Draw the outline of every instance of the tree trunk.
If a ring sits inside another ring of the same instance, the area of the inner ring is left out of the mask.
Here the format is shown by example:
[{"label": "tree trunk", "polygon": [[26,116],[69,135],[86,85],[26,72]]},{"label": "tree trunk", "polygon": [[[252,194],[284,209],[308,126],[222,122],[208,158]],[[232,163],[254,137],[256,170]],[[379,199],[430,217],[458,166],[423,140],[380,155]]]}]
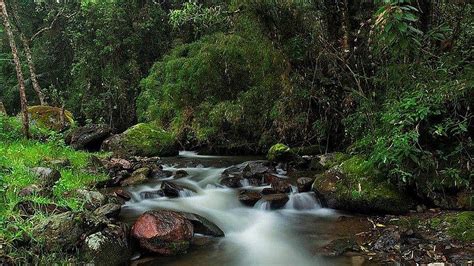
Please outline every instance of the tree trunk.
[{"label": "tree trunk", "polygon": [[14,19],[15,18],[17,26],[16,27],[18,31],[24,50],[26,57],[27,63],[29,68],[30,76],[30,80],[31,78],[33,88],[37,95],[39,99],[41,105],[47,105],[45,98],[38,81],[37,78],[36,71],[29,43],[29,41],[24,34],[21,28],[20,27],[20,21],[18,17],[17,7],[17,3],[18,2],[14,1],[12,11]]},{"label": "tree trunk", "polygon": [[21,110],[22,114],[23,122],[23,129],[25,137],[28,138],[30,137],[29,128],[29,120],[27,107],[27,103],[25,89],[25,85],[19,57],[14,37],[11,26],[9,20],[8,14],[4,0],[0,0],[0,7],[2,14],[4,26],[6,32],[8,36],[9,42],[11,48],[16,70],[20,95]]}]

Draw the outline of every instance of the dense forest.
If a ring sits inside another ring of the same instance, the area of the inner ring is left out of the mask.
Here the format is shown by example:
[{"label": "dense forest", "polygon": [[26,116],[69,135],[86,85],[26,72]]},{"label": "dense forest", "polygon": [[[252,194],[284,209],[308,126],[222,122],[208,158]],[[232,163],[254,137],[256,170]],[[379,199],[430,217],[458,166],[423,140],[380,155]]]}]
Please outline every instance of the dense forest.
[{"label": "dense forest", "polygon": [[[164,162],[159,161],[160,167],[150,166],[150,158],[176,156],[183,150],[197,151],[201,154],[219,156],[267,155],[272,170],[252,170],[252,163],[242,170],[246,181],[255,186],[270,185],[276,194],[291,194],[290,190],[281,189],[283,181],[267,181],[267,177],[281,171],[300,177],[296,184],[302,193],[304,175],[322,206],[383,219],[383,214],[432,213],[439,223],[430,225],[433,231],[442,231],[466,247],[456,259],[448,258],[448,262],[463,263],[472,258],[474,235],[473,155],[474,151],[474,8],[467,0],[104,0],[0,0],[2,14],[0,57],[0,227],[0,264],[94,261],[98,264],[119,264],[129,260],[128,249],[112,262],[108,251],[97,254],[65,236],[46,236],[36,233],[39,224],[45,233],[53,222],[43,222],[53,215],[70,215],[59,225],[69,229],[81,227],[80,239],[102,230],[126,230],[117,225],[84,217],[85,213],[109,210],[111,205],[123,205],[107,198],[108,209],[95,202],[105,194],[95,189],[135,185],[163,170]],[[231,167],[222,173],[220,185],[236,189],[235,176],[228,174]],[[239,200],[245,204],[256,194],[239,188]],[[386,219],[375,223],[369,218],[375,228],[385,231]],[[151,248],[135,237],[150,253],[171,254]],[[373,250],[357,242],[361,253],[372,254]],[[415,222],[421,229],[428,218],[424,216]],[[411,231],[417,230],[412,219],[406,218]],[[113,195],[126,199],[126,188]],[[87,220],[88,226],[74,224],[78,219]],[[166,194],[174,184],[160,189]],[[132,234],[140,227],[134,224]],[[164,216],[154,213],[153,219]]]}]

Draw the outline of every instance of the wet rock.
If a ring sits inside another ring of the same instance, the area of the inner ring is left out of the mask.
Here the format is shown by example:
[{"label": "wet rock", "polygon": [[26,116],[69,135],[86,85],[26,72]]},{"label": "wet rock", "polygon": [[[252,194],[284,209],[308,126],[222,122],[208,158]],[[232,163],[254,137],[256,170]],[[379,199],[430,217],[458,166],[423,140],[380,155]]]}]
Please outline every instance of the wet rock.
[{"label": "wet rock", "polygon": [[108,218],[116,218],[119,216],[121,209],[121,205],[119,204],[112,203],[108,203],[96,209],[93,213],[98,216],[102,216]]},{"label": "wet rock", "polygon": [[275,194],[279,193],[274,189],[272,188],[264,188],[261,192],[262,195],[266,195]]},{"label": "wet rock", "polygon": [[153,199],[163,197],[165,196],[165,193],[161,190],[156,190],[152,191],[146,191],[140,192],[140,197],[143,199]]},{"label": "wet rock", "polygon": [[55,204],[41,203],[34,202],[30,200],[26,200],[20,202],[15,205],[14,210],[15,210],[19,211],[22,216],[31,216],[39,212],[41,213],[48,214],[46,215],[61,213],[69,211],[70,209],[66,207],[62,207]]},{"label": "wet rock", "polygon": [[95,209],[105,204],[107,200],[105,196],[101,193],[97,191],[93,191],[89,190],[80,189],[76,191],[77,196],[82,199],[84,200],[86,209],[91,210]]},{"label": "wet rock", "polygon": [[271,185],[272,188],[279,193],[288,193],[292,191],[291,185],[288,181],[284,180],[276,180],[272,182]]},{"label": "wet rock", "polygon": [[61,176],[60,172],[54,169],[42,167],[36,167],[31,169],[32,173],[37,177],[40,183],[43,187],[51,188],[60,180]]},{"label": "wet rock", "polygon": [[70,141],[69,145],[73,148],[79,150],[83,150],[96,151],[100,150],[101,145],[104,140],[112,134],[112,129],[108,126],[104,124],[92,124],[77,128],[71,131]]},{"label": "wet rock", "polygon": [[35,239],[42,242],[44,250],[48,252],[74,250],[78,242],[85,233],[93,229],[88,223],[84,213],[66,212],[60,214],[52,215],[41,220],[39,222],[32,230],[32,234]]},{"label": "wet rock", "polygon": [[131,199],[131,195],[126,191],[122,189],[118,189],[114,191],[114,193],[117,197],[121,198],[126,201],[129,201]]},{"label": "wet rock", "polygon": [[281,194],[277,194],[263,195],[262,200],[269,202],[271,210],[272,209],[278,209],[283,207],[288,202],[289,198],[287,194],[279,193]]},{"label": "wet rock", "polygon": [[182,215],[193,224],[194,232],[195,233],[212,236],[217,237],[224,237],[224,232],[216,225],[204,217],[201,216],[196,214],[184,212],[179,213]]},{"label": "wet rock", "polygon": [[242,183],[240,182],[244,179],[240,177],[224,177],[220,182],[221,185],[231,188],[237,188],[242,187]]},{"label": "wet rock", "polygon": [[127,186],[140,184],[145,182],[148,180],[148,176],[150,172],[150,169],[145,167],[135,170],[131,175],[131,176],[122,181],[121,184],[123,186]]},{"label": "wet rock", "polygon": [[297,183],[298,191],[301,192],[306,192],[311,191],[311,189],[314,179],[306,177],[302,177],[297,179]]},{"label": "wet rock", "polygon": [[243,184],[256,185],[261,185],[263,182],[265,176],[275,171],[268,161],[249,161],[241,164],[230,167],[225,170],[222,175],[221,184],[228,187],[233,188],[238,188],[243,186]]},{"label": "wet rock", "polygon": [[163,181],[161,185],[161,189],[166,197],[179,197],[180,191],[182,191],[185,189],[175,183],[174,183],[167,181]]},{"label": "wet rock", "polygon": [[262,197],[262,196],[263,195],[256,191],[242,190],[244,191],[240,191],[239,196],[238,198],[240,202],[247,206],[253,207]]},{"label": "wet rock", "polygon": [[161,210],[162,211],[149,211],[141,215],[137,220],[133,226],[131,232],[132,237],[138,241],[141,248],[151,252],[163,255],[175,255],[185,253],[189,247],[194,232],[192,223],[179,213],[178,212]]},{"label": "wet rock", "polygon": [[117,225],[109,224],[104,230],[90,235],[85,239],[81,249],[81,257],[83,261],[95,265],[128,265],[132,252],[127,239],[128,233],[126,227]]},{"label": "wet rock", "polygon": [[184,170],[178,170],[174,173],[174,177],[177,179],[182,178],[188,176],[188,173]]}]

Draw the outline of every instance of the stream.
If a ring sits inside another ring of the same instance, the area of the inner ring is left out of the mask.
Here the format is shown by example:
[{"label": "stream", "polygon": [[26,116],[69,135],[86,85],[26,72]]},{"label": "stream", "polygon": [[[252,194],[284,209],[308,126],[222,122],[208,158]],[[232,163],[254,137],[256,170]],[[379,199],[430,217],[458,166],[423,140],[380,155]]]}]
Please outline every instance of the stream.
[{"label": "stream", "polygon": [[[201,156],[191,152],[181,152],[179,157],[166,159],[164,169],[169,171],[184,170],[190,175],[176,180],[173,176],[162,179],[154,179],[145,184],[128,187],[132,199],[123,206],[121,215],[123,220],[131,223],[145,211],[165,209],[195,213],[205,217],[220,227],[226,233],[224,238],[209,238],[202,236],[200,243],[191,246],[187,254],[171,257],[157,257],[141,258],[133,263],[137,265],[326,265],[359,265],[365,263],[361,257],[326,257],[315,252],[339,235],[334,225],[341,215],[334,210],[321,207],[313,192],[297,193],[296,188],[289,194],[290,199],[281,210],[269,210],[267,202],[260,200],[253,208],[242,205],[238,199],[238,190],[225,187],[218,183],[223,171],[228,167],[255,158],[240,157]],[[143,192],[156,191],[164,180],[172,180],[186,188],[178,198],[156,197],[144,196]],[[264,186],[254,186],[243,184],[246,190],[263,190]],[[199,161],[191,166],[183,165],[183,161],[190,162]]]}]

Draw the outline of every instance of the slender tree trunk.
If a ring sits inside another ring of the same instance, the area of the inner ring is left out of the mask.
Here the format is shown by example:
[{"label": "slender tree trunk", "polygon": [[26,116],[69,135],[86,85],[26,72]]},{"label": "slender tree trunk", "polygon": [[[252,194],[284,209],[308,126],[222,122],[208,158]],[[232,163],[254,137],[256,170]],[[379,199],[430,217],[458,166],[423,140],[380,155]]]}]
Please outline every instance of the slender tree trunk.
[{"label": "slender tree trunk", "polygon": [[31,82],[34,89],[39,99],[41,105],[47,105],[47,101],[46,103],[45,98],[37,79],[36,70],[32,56],[31,50],[29,44],[30,42],[25,35],[20,27],[20,21],[18,16],[17,5],[17,1],[14,1],[12,10],[13,16],[16,21],[16,27],[18,31],[24,50],[26,57],[27,62],[29,69]]},{"label": "slender tree trunk", "polygon": [[21,65],[14,37],[11,26],[9,20],[8,14],[4,0],[0,0],[0,7],[2,14],[5,31],[6,31],[8,36],[9,42],[11,48],[14,61],[16,68],[16,72],[17,76],[20,95],[21,110],[22,114],[23,122],[23,129],[25,137],[28,138],[30,137],[29,128],[29,120],[27,107],[27,103],[25,89],[25,84],[21,67]]}]

